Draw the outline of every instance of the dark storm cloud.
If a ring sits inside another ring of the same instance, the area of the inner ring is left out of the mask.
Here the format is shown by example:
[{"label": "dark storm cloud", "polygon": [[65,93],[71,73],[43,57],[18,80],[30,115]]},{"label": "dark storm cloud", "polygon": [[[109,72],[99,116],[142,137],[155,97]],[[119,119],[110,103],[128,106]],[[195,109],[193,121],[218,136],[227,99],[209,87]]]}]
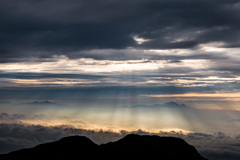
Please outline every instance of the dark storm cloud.
[{"label": "dark storm cloud", "polygon": [[0,78],[8,78],[25,79],[36,79],[53,78],[65,78],[82,79],[98,79],[106,77],[106,76],[101,75],[97,75],[81,74],[58,74],[42,73],[33,73],[29,72],[15,73],[16,72],[11,73],[1,72],[0,70]]},{"label": "dark storm cloud", "polygon": [[[27,57],[37,57],[41,58],[64,54],[72,58],[87,57],[83,54],[67,54],[76,51],[91,49],[105,49],[109,48],[118,49],[130,47],[148,49],[159,48],[157,49],[180,48],[193,48],[199,44],[211,42],[224,42],[226,47],[239,47],[240,43],[238,38],[240,33],[239,28],[240,25],[239,20],[240,4],[235,0],[211,0],[213,1],[201,0],[194,1],[186,0],[182,0],[178,1],[174,0],[166,1],[148,0],[134,0],[130,1],[124,0],[102,1],[91,0],[89,1],[82,0],[78,1],[72,0],[45,0],[41,1],[31,0],[25,0],[21,1],[13,0],[2,0],[0,3],[0,18],[1,22],[0,29],[0,52],[1,62],[14,61],[18,58]],[[133,38],[134,35],[151,40],[140,45],[135,42]]]},{"label": "dark storm cloud", "polygon": [[[137,71],[133,73],[124,73],[124,77],[123,74],[116,73],[104,74],[75,74],[64,74],[44,73],[23,72],[17,72],[19,73],[13,72],[1,72],[0,70],[0,78],[19,79],[44,79],[59,78],[78,79],[82,79],[99,80],[109,78],[116,79],[114,80],[126,81],[131,78],[131,81],[138,82],[143,82],[145,78],[150,78],[153,80],[160,80],[156,78],[160,78],[163,80],[172,80],[168,78],[176,78],[185,77],[185,79],[193,80],[194,78],[199,77],[205,77],[212,76],[212,74],[200,74],[202,75],[191,73],[193,74],[190,73],[196,71],[190,68],[183,67],[181,68],[175,68],[171,69],[171,68],[164,69],[157,71],[151,71],[145,72],[141,71]],[[184,73],[188,72],[190,74],[182,75],[168,75],[168,73]],[[221,77],[221,73],[217,76]],[[228,76],[225,73],[224,77]]]},{"label": "dark storm cloud", "polygon": [[151,134],[155,135],[164,136],[179,137],[185,140],[190,144],[197,148],[197,149],[203,156],[212,160],[236,160],[240,158],[239,151],[239,142],[237,142],[237,138],[233,138],[225,136],[219,139],[219,135],[225,134],[221,132],[215,134],[195,133],[184,134],[181,132],[169,131],[171,132],[165,132],[161,131],[157,133],[152,133],[141,130],[131,131],[127,131],[123,130],[117,133],[112,131],[107,131],[97,130],[99,131],[81,129],[77,129],[69,126],[46,127],[39,125],[10,124],[0,124],[0,153],[7,153],[11,151],[28,147],[32,147],[39,144],[58,140],[63,137],[74,135],[79,135],[88,137],[96,143],[100,144],[118,140],[128,134],[138,134],[142,135]]},{"label": "dark storm cloud", "polygon": [[[102,49],[104,50],[85,50],[78,52],[70,52],[69,51],[68,56],[73,57],[78,57],[79,55],[84,58],[91,58],[99,60],[106,60],[104,59],[110,60],[114,60],[118,61],[119,60],[138,60],[144,58],[144,59],[156,60],[170,60],[169,62],[175,63],[177,62],[181,62],[181,60],[192,59],[201,59],[214,60],[229,59],[229,56],[225,55],[225,53],[219,53],[215,54],[210,52],[200,52],[194,49],[193,48],[191,52],[195,54],[187,55],[182,54],[180,55],[173,55],[177,52],[171,51],[173,52],[169,52],[169,55],[163,55],[149,52],[148,54],[143,50],[138,50],[134,51],[130,50],[116,50],[106,49],[108,50]],[[148,62],[147,60],[144,63]]]}]

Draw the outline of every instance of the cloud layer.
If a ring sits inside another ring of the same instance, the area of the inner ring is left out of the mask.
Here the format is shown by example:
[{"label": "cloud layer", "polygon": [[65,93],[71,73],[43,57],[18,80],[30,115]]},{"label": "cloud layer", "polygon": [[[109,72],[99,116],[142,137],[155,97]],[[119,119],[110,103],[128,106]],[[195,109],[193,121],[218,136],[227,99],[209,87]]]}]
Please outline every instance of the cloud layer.
[{"label": "cloud layer", "polygon": [[[10,100],[10,94],[15,101],[21,99],[22,95],[31,95],[30,99],[37,96],[41,100],[46,100],[42,94],[41,90],[47,89],[50,93],[60,89],[64,96],[71,95],[72,91],[81,93],[87,90],[94,94],[100,92],[113,93],[125,91],[128,96],[130,94],[137,99],[141,99],[143,95],[162,94],[191,93],[219,93],[229,95],[228,93],[239,93],[239,66],[240,57],[239,52],[240,43],[239,38],[239,13],[240,3],[235,0],[214,0],[210,2],[205,0],[179,0],[162,1],[152,0],[134,0],[130,2],[126,0],[100,1],[51,0],[47,1],[25,0],[20,2],[15,0],[2,0],[0,4],[1,19],[0,32],[0,87],[4,89],[0,93],[5,98],[1,100]],[[239,102],[239,97],[220,97],[227,101]],[[182,101],[201,101],[201,98],[181,98]],[[210,98],[205,98],[205,101],[221,101],[218,96]]]},{"label": "cloud layer", "polygon": [[[202,44],[214,42],[220,43],[225,47],[239,47],[239,13],[240,3],[235,0],[215,0],[210,2],[205,0],[199,0],[195,1],[185,0],[178,1],[174,0],[166,1],[148,0],[134,0],[130,2],[126,0],[102,1],[93,0],[89,1],[61,0],[56,2],[55,0],[45,1],[25,0],[20,2],[15,0],[8,1],[4,0],[1,3],[1,40],[1,57],[2,61],[13,61],[17,58],[29,57],[50,57],[53,55],[60,55],[64,54],[71,58],[83,58],[90,57],[86,54],[72,54],[72,52],[90,49],[123,49],[131,47],[145,49],[162,49],[185,48],[195,48]],[[101,58],[105,57],[102,54]]]},{"label": "cloud layer", "polygon": [[185,140],[190,144],[196,147],[199,152],[204,156],[210,159],[215,160],[237,160],[239,157],[239,142],[238,144],[239,137],[231,137],[227,135],[222,132],[218,132],[214,134],[198,133],[191,133],[185,134],[181,132],[177,132],[173,131],[165,132],[161,131],[154,133],[147,132],[142,130],[131,131],[127,131],[123,130],[119,132],[107,131],[97,130],[99,131],[72,128],[71,126],[66,126],[46,127],[38,125],[11,124],[0,124],[0,153],[6,153],[15,150],[28,147],[32,147],[38,144],[43,143],[59,140],[60,138],[72,135],[76,135],[87,136],[96,143],[100,144],[118,140],[128,134],[150,134],[162,136],[170,136],[183,138]]}]

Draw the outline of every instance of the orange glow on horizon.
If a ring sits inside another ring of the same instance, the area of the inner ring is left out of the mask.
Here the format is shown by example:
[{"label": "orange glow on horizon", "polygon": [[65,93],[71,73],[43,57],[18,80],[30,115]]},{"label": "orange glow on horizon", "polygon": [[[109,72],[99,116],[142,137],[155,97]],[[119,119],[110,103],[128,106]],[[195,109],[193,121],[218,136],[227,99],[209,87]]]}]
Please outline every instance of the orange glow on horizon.
[{"label": "orange glow on horizon", "polygon": [[185,97],[192,97],[207,98],[240,98],[240,92],[234,93],[223,93],[219,92],[221,93],[194,93],[178,94],[173,94],[157,95],[140,95],[143,96],[148,97],[165,98],[163,97],[169,98],[174,97],[178,98]]},{"label": "orange glow on horizon", "polygon": [[114,127],[114,128],[102,125],[103,126],[97,125],[93,125],[95,124],[90,125],[82,126],[67,123],[63,122],[52,122],[34,121],[22,121],[22,123],[20,124],[27,125],[38,125],[46,127],[53,127],[70,128],[81,129],[85,130],[89,130],[97,132],[101,131],[106,132],[120,133],[123,132],[131,133],[140,131],[154,134],[155,133],[171,133],[176,132],[174,133],[188,134],[192,132],[192,131],[184,129],[178,128],[168,128],[150,129],[141,128],[121,127]]}]

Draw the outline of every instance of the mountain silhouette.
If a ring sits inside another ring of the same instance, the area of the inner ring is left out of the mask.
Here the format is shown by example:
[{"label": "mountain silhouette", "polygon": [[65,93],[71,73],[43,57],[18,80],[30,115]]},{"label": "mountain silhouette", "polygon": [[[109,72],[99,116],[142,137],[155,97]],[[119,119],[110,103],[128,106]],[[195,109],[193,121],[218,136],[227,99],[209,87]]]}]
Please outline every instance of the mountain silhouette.
[{"label": "mountain silhouette", "polygon": [[184,104],[179,104],[175,102],[170,102],[162,104],[156,104],[151,106],[157,108],[161,108],[176,109],[192,109],[192,108]]},{"label": "mountain silhouette", "polygon": [[143,160],[152,160],[150,159],[162,160],[207,160],[201,156],[194,147],[188,144],[183,140],[179,138],[167,137],[151,136],[143,135],[145,136],[135,135],[128,135],[123,138],[115,142],[112,142],[105,144],[98,145],[94,143],[89,139],[85,137],[79,136],[75,136],[67,137],[55,142],[47,143],[39,145],[33,148],[28,149],[24,149],[12,152],[4,155],[0,155],[0,160],[28,160],[32,159],[37,160],[68,160],[77,159],[81,160],[90,159],[101,159],[108,160],[113,159],[136,160],[134,159]]},{"label": "mountain silhouette", "polygon": [[162,104],[144,105],[136,105],[131,107],[138,108],[153,108],[157,109],[172,110],[193,110],[193,108],[188,106],[184,104],[179,104],[175,102],[170,102]]},{"label": "mountain silhouette", "polygon": [[24,103],[18,103],[19,106],[24,107],[49,107],[47,108],[52,107],[65,107],[63,106],[65,105],[54,102],[49,101],[45,100],[47,101],[36,101]]},{"label": "mountain silhouette", "polygon": [[45,101],[44,101],[35,101],[33,102],[23,103],[23,105],[60,105],[56,103],[55,102]]}]

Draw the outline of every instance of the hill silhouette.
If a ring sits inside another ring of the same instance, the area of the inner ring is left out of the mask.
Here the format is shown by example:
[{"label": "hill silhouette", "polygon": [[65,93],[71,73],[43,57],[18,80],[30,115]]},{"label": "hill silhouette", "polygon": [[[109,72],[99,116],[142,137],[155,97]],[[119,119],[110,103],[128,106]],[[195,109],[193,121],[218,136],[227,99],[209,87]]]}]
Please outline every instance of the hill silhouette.
[{"label": "hill silhouette", "polygon": [[62,106],[62,105],[57,103],[48,101],[47,100],[45,101],[37,101],[25,103],[21,103],[20,105],[31,105],[42,106],[46,105],[47,106]]},{"label": "hill silhouette", "polygon": [[195,109],[184,104],[179,104],[175,102],[169,102],[167,103],[161,104],[145,105],[136,105],[131,107],[138,108],[153,108],[157,109],[172,110],[184,110],[184,111],[188,110],[192,110]]},{"label": "hill silhouette", "polygon": [[54,160],[89,159],[103,159],[107,160],[114,159],[119,159],[130,160],[136,159],[141,160],[145,159],[170,160],[207,160],[201,156],[194,147],[188,144],[183,140],[179,138],[152,136],[128,135],[123,138],[115,142],[111,142],[106,144],[98,145],[94,143],[89,139],[85,137],[79,136],[75,136],[67,137],[55,142],[47,143],[39,145],[33,148],[20,150],[16,151],[0,156],[0,160],[28,160],[32,159],[37,160]]},{"label": "hill silhouette", "polygon": [[159,104],[152,105],[152,107],[159,108],[175,109],[192,109],[192,108],[184,104],[179,104],[175,102],[167,102],[169,103]]}]

